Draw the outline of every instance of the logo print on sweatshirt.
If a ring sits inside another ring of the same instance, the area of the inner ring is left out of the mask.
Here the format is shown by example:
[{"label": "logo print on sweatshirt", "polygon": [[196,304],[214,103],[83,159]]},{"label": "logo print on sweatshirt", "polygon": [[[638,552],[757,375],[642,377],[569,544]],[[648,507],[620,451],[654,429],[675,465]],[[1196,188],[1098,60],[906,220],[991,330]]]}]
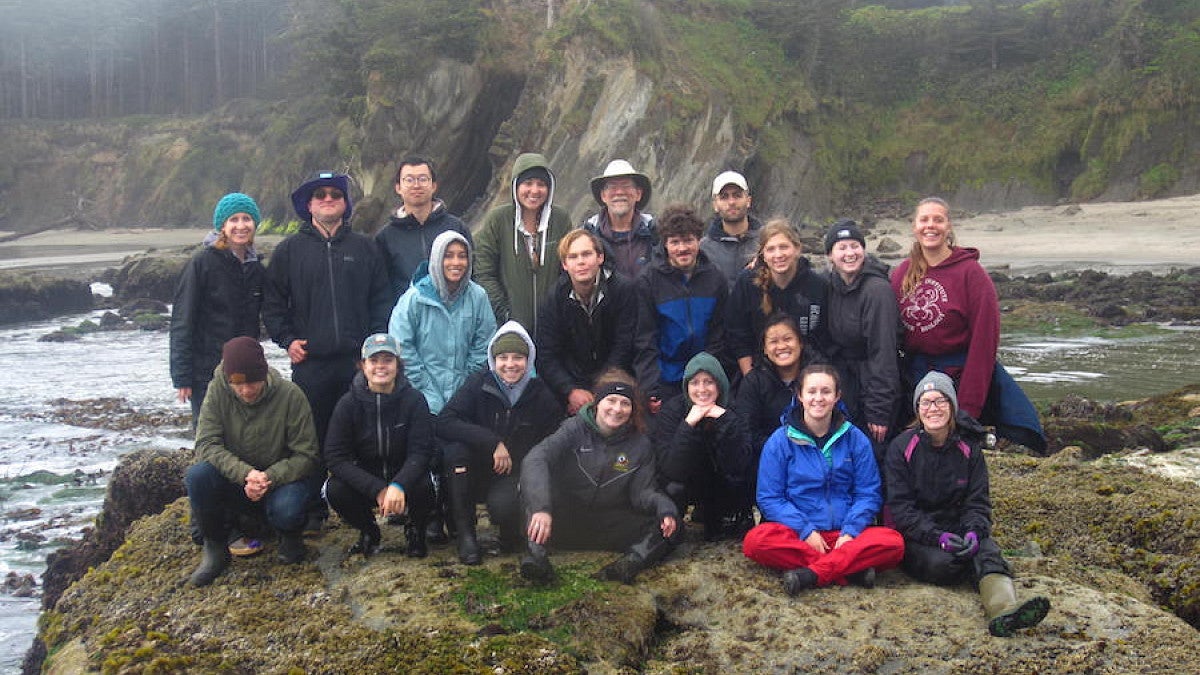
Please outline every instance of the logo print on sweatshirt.
[{"label": "logo print on sweatshirt", "polygon": [[628,458],[624,453],[618,455],[613,465],[613,469],[618,472],[624,473],[629,471],[631,468]]},{"label": "logo print on sweatshirt", "polygon": [[945,319],[945,315],[941,308],[941,303],[945,303],[948,298],[947,292],[941,283],[937,280],[926,278],[920,282],[912,292],[902,300],[901,318],[906,330],[916,332],[925,333],[937,327]]}]

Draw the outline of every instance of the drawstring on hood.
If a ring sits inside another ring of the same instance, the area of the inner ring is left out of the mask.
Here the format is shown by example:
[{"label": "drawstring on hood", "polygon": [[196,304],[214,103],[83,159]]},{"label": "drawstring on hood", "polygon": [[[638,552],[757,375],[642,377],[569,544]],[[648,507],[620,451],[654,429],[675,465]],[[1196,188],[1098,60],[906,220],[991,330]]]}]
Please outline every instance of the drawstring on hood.
[{"label": "drawstring on hood", "polygon": [[525,239],[525,230],[521,216],[522,208],[517,197],[518,180],[522,174],[531,169],[543,169],[548,177],[548,193],[546,202],[541,206],[536,237],[541,237],[538,244],[539,268],[545,265],[546,240],[553,202],[555,187],[555,178],[544,156],[537,153],[523,153],[515,159],[512,172],[511,193],[514,206],[514,254],[523,255],[521,244]]}]

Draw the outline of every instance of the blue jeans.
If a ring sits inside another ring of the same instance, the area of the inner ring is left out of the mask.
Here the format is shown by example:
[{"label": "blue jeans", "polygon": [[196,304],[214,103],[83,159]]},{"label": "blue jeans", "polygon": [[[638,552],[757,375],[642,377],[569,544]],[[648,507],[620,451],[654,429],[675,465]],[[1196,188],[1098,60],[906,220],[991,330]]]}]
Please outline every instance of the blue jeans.
[{"label": "blue jeans", "polygon": [[244,486],[232,483],[211,463],[202,461],[189,467],[185,475],[185,484],[193,512],[201,522],[226,522],[228,511],[245,512],[262,507],[270,525],[280,532],[297,532],[305,525],[308,490],[304,480],[273,486],[259,502],[249,501],[244,492]]}]

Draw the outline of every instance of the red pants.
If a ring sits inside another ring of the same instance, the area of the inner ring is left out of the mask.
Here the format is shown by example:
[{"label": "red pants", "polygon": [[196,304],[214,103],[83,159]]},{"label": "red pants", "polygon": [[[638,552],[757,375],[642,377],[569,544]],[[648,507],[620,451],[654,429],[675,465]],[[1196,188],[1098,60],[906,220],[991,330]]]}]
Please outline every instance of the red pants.
[{"label": "red pants", "polygon": [[743,540],[743,553],[753,561],[770,568],[785,570],[807,567],[817,574],[818,586],[824,586],[834,582],[844,584],[847,575],[873,567],[880,571],[895,567],[903,560],[904,544],[902,536],[895,530],[884,527],[868,527],[858,536],[836,549],[832,548],[841,531],[824,531],[819,533],[831,551],[822,555],[802,540],[794,530],[780,523],[767,522],[759,525],[746,534]]}]

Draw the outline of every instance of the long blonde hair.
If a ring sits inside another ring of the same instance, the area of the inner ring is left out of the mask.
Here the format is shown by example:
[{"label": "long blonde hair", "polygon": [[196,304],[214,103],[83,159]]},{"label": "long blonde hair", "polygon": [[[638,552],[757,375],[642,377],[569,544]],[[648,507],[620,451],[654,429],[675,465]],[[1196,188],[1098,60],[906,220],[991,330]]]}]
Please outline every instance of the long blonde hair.
[{"label": "long blonde hair", "polygon": [[764,251],[768,241],[777,235],[783,235],[788,238],[797,249],[795,264],[799,265],[799,257],[803,251],[803,245],[797,228],[789,220],[782,218],[772,218],[760,229],[758,248],[755,259],[758,270],[753,284],[761,290],[760,309],[764,316],[770,316],[774,310],[773,304],[770,297],[770,288],[772,283],[771,272],[764,259]]},{"label": "long blonde hair", "polygon": [[[907,296],[922,281],[926,274],[929,266],[924,254],[923,249],[918,241],[913,241],[908,258],[909,266],[902,280],[901,289],[902,296]],[[913,213],[913,221],[921,206],[930,203],[940,205],[945,209],[948,223],[951,223],[951,229],[948,235],[947,242],[949,246],[953,247],[955,243],[950,214],[950,206],[945,200],[939,197],[927,197],[919,201]]]}]

